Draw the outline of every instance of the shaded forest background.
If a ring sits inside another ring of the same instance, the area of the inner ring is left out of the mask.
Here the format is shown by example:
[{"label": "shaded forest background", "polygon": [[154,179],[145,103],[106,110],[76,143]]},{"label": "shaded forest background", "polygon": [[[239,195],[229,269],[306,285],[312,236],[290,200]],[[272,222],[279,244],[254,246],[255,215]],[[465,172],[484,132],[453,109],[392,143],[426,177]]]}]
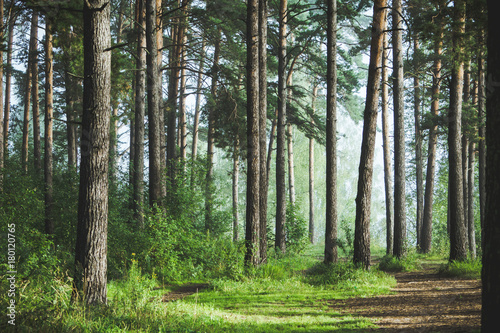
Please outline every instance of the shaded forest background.
[{"label": "shaded forest background", "polygon": [[[74,298],[84,297],[87,303],[107,303],[106,282],[125,278],[132,267],[162,283],[225,278],[239,280],[267,262],[304,252],[311,243],[322,244],[325,263],[336,263],[341,256],[368,270],[372,251],[402,260],[415,252],[445,255],[452,261],[475,260],[482,257],[486,202],[485,92],[486,50],[486,1],[328,1],[301,0],[259,1],[87,1],[84,6],[78,1],[1,1],[2,77],[0,131],[0,219],[5,226],[15,225],[18,286],[51,294],[59,292],[46,281],[66,281]],[[22,311],[33,312],[44,303],[28,304],[26,298]]]}]

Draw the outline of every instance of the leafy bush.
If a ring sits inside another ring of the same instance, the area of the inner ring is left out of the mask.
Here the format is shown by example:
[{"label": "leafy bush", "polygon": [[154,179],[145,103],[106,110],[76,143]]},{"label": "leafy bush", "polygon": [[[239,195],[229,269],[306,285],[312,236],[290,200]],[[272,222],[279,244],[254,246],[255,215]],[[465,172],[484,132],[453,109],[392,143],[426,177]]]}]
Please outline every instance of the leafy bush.
[{"label": "leafy bush", "polygon": [[146,245],[140,257],[142,266],[149,272],[157,274],[163,280],[174,281],[204,279],[224,276],[237,279],[243,274],[243,263],[244,243],[234,243],[227,237],[216,237],[208,233],[203,233],[194,228],[190,221],[176,221],[158,208],[155,213],[148,214],[145,221],[144,240]]},{"label": "leafy bush", "polygon": [[286,244],[287,252],[299,253],[303,252],[309,243],[308,222],[300,215],[298,207],[294,205],[290,204],[287,205],[286,214],[285,233],[286,231]]},{"label": "leafy bush", "polygon": [[416,270],[421,268],[420,264],[417,261],[417,255],[413,252],[411,252],[401,259],[391,255],[387,255],[382,258],[379,264],[379,269],[383,271],[392,272],[396,272],[411,271]]},{"label": "leafy bush", "polygon": [[358,268],[351,262],[340,262],[336,264],[317,263],[308,270],[306,274],[306,281],[313,285],[326,286],[340,290],[357,290],[361,293],[367,293],[387,291],[396,283],[395,279],[387,274],[378,270],[366,270]]},{"label": "leafy bush", "polygon": [[439,270],[439,274],[450,277],[463,277],[467,278],[480,279],[481,275],[482,264],[480,259],[474,259],[476,260],[458,261],[453,261],[443,265],[442,264]]},{"label": "leafy bush", "polygon": [[344,238],[340,239],[341,238],[337,239],[337,242],[338,246],[342,251],[346,257],[350,258],[353,256],[354,252],[354,231],[351,225],[347,220],[343,219],[340,222],[340,228],[343,232],[344,236]]}]

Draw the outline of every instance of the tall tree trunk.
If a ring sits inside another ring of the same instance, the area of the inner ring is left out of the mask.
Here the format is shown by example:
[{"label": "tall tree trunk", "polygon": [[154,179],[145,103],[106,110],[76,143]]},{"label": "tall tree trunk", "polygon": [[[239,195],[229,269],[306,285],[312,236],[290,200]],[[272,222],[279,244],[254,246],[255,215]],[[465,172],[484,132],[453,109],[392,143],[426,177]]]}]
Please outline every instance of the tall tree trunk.
[{"label": "tall tree trunk", "polygon": [[403,60],[403,53],[402,36],[403,24],[401,0],[393,0],[392,13],[393,36],[392,40],[393,48],[393,86],[394,108],[394,167],[395,171],[394,190],[394,241],[393,254],[399,258],[404,257],[406,253],[406,211],[405,174],[405,146],[404,123],[404,83]]},{"label": "tall tree trunk", "polygon": [[52,217],[53,203],[53,47],[52,24],[52,19],[46,16],[45,39],[45,111],[44,130],[45,132],[44,159],[45,203],[45,232],[48,234],[54,234],[54,222]]},{"label": "tall tree trunk", "polygon": [[327,108],[326,131],[326,219],[324,263],[336,263],[338,258],[337,247],[337,162],[337,141],[336,137],[337,117],[336,101],[337,85],[336,57],[337,49],[336,45],[337,41],[336,28],[337,30],[337,0],[329,0],[327,3],[327,66]]},{"label": "tall tree trunk", "polygon": [[113,188],[116,183],[116,179],[118,160],[118,132],[117,134],[118,126],[118,112],[119,102],[117,99],[112,101],[112,114],[110,124],[110,147],[109,160],[110,182]]},{"label": "tall tree trunk", "polygon": [[182,31],[181,37],[179,41],[180,53],[180,76],[179,99],[179,137],[180,159],[184,162],[187,156],[187,134],[186,111],[186,77],[187,55],[187,18],[188,10],[187,12],[188,1],[183,1],[181,11],[182,15],[180,24],[180,28]]},{"label": "tall tree trunk", "polygon": [[76,94],[77,84],[74,79],[70,74],[69,64],[65,64],[65,90],[66,112],[67,121],[66,128],[67,147],[68,161],[68,169],[75,169],[77,162],[77,144],[76,117],[75,103],[77,99]]},{"label": "tall tree trunk", "polygon": [[31,28],[29,48],[28,55],[28,62],[26,70],[26,86],[24,102],[24,107],[23,128],[22,137],[21,160],[21,165],[24,172],[27,176],[28,170],[29,133],[30,109],[31,103],[31,98],[32,68],[33,56],[34,48],[33,50],[34,40],[35,36],[33,35],[37,25],[37,16],[33,13],[31,21]]},{"label": "tall tree trunk", "polygon": [[500,41],[498,33],[500,29],[500,22],[497,17],[498,1],[487,0],[488,27],[488,53],[487,57],[488,69],[487,75],[489,84],[486,104],[486,145],[488,149],[486,164],[486,202],[484,223],[485,227],[485,233],[482,273],[482,309],[481,328],[482,332],[495,332],[498,328],[498,310],[500,306],[500,263],[500,211],[498,207],[498,199],[500,195],[500,175],[498,171],[500,167],[500,118]]},{"label": "tall tree trunk", "polygon": [[[166,111],[167,119],[166,158],[167,180],[171,187],[175,187],[175,179],[176,173],[175,166],[177,150],[177,119],[176,114],[178,105],[177,103],[179,82],[180,64],[182,48],[181,46],[183,37],[183,29],[181,29],[180,20],[176,15],[171,21],[171,29],[172,45],[169,52],[169,65],[170,69],[168,87],[167,112]],[[176,1],[179,6],[181,1]]]},{"label": "tall tree trunk", "polygon": [[483,249],[485,224],[484,223],[485,219],[486,195],[486,149],[485,140],[486,136],[485,117],[485,103],[486,99],[485,92],[485,86],[486,82],[485,77],[485,72],[486,68],[485,63],[485,55],[483,51],[484,35],[485,37],[484,30],[481,30],[479,37],[480,43],[478,58],[478,117],[480,124],[478,130],[479,141],[478,144],[478,166],[479,188],[479,193],[481,236],[482,243],[481,246]]},{"label": "tall tree trunk", "polygon": [[144,224],[143,208],[144,200],[144,142],[145,128],[144,124],[146,107],[145,103],[146,83],[146,37],[144,28],[145,18],[145,0],[137,0],[137,23],[135,28],[138,36],[137,41],[137,52],[135,84],[135,105],[134,118],[135,136],[133,150],[135,151],[133,165],[133,202],[134,220],[136,221],[138,228],[143,228]]},{"label": "tall tree trunk", "polygon": [[[418,63],[415,59],[414,66],[414,110],[415,132],[415,157],[416,179],[416,189],[417,201],[416,222],[417,247],[420,248],[421,240],[421,234],[423,214],[423,171],[422,144],[423,135],[420,124],[421,120],[421,93]],[[420,43],[417,36],[414,40],[414,52],[418,54],[420,47]]]},{"label": "tall tree trunk", "polygon": [[4,155],[8,155],[8,141],[9,127],[10,113],[11,91],[12,67],[12,56],[13,40],[16,17],[12,12],[10,7],[9,13],[8,36],[7,52],[7,56],[5,85],[5,99],[4,108],[3,129],[4,127],[3,133]]},{"label": "tall tree trunk", "polygon": [[207,147],[207,170],[206,177],[205,200],[205,226],[206,230],[212,230],[212,212],[213,176],[213,160],[215,145],[214,141],[215,133],[215,105],[217,97],[219,74],[220,42],[221,44],[221,29],[218,29],[214,49],[214,60],[212,70],[211,99],[212,99],[209,105],[208,124]]},{"label": "tall tree trunk", "polygon": [[162,196],[161,173],[161,138],[162,134],[160,100],[161,102],[160,89],[160,76],[158,62],[158,53],[156,33],[157,25],[157,15],[156,0],[146,0],[146,33],[147,55],[147,88],[148,92],[147,96],[148,114],[149,155],[149,200],[151,208],[155,204],[159,205]]},{"label": "tall tree trunk", "polygon": [[[469,141],[468,150],[469,157],[468,162],[468,189],[467,197],[468,209],[468,215],[466,220],[467,226],[468,232],[467,230],[468,238],[469,252],[472,260],[476,258],[476,251],[475,228],[475,220],[474,216],[475,210],[475,200],[474,196],[475,190],[475,164],[476,144],[475,140],[471,138]],[[478,105],[478,87],[479,83],[476,79],[473,86],[472,103],[473,107]]]},{"label": "tall tree trunk", "polygon": [[355,264],[360,265],[366,269],[370,268],[370,230],[369,232],[371,209],[371,199],[373,172],[374,152],[375,145],[378,102],[382,62],[383,40],[383,35],[386,25],[385,14],[386,0],[374,0],[373,19],[371,36],[370,59],[368,75],[366,98],[366,103],[364,113],[363,137],[362,141],[356,204],[355,232],[354,247],[354,255],[353,260]]},{"label": "tall tree trunk", "polygon": [[[288,176],[289,194],[289,200],[291,205],[294,206],[296,201],[295,182],[294,164],[293,143],[293,128],[291,122],[288,121],[288,114],[287,116],[286,130],[287,148]],[[293,93],[292,89],[293,83],[293,71],[294,73],[293,63],[292,63],[288,72],[286,84],[287,88],[287,103],[291,104],[293,100]],[[293,33],[291,36],[292,44],[294,40]]]},{"label": "tall tree trunk", "polygon": [[[314,244],[315,236],[314,213],[314,206],[315,202],[314,197],[314,139],[309,137],[309,239],[312,245]],[[313,115],[316,110],[316,102],[318,89],[318,85],[314,82],[312,99],[311,103]]]},{"label": "tall tree trunk", "polygon": [[258,34],[258,16],[259,0],[248,0],[247,5],[247,114],[247,191],[246,230],[245,239],[246,243],[245,264],[248,266],[257,266],[260,257],[259,250],[259,226],[260,210],[259,185],[260,179],[259,118],[260,114],[259,109],[259,57]]},{"label": "tall tree trunk", "polygon": [[275,244],[277,252],[285,253],[286,249],[285,238],[286,208],[286,190],[285,177],[286,173],[285,164],[285,151],[286,137],[285,133],[286,125],[286,105],[287,101],[286,86],[286,42],[287,20],[286,16],[287,10],[287,0],[280,0],[279,11],[279,30],[278,53],[278,103],[277,138],[276,167],[276,190],[277,194],[276,211],[276,221]]},{"label": "tall tree trunk", "polygon": [[462,159],[461,148],[461,132],[462,106],[464,71],[464,65],[461,56],[463,52],[463,37],[465,22],[465,0],[454,0],[453,19],[454,23],[452,39],[453,43],[453,64],[451,76],[450,91],[449,126],[448,142],[449,148],[449,183],[450,187],[449,192],[450,224],[450,261],[459,260],[465,260],[467,256],[464,219]]},{"label": "tall tree trunk", "polygon": [[187,156],[187,134],[186,111],[186,76],[187,54],[185,45],[187,44],[187,36],[188,35],[184,34],[182,42],[183,45],[182,50],[182,55],[180,76],[179,111],[179,126],[180,140],[179,144],[180,150],[180,156],[181,160],[185,161]]},{"label": "tall tree trunk", "polygon": [[39,95],[38,78],[39,80],[38,61],[38,26],[39,16],[36,10],[33,12],[32,27],[32,39],[29,41],[33,43],[30,47],[32,48],[31,77],[32,83],[31,82],[32,90],[31,89],[32,97],[33,127],[34,161],[35,173],[39,174],[42,168],[41,155],[40,121]]},{"label": "tall tree trunk", "polygon": [[108,173],[109,151],[110,100],[111,72],[111,52],[105,50],[111,46],[110,23],[110,3],[102,0],[87,0],[84,5],[83,13],[84,17],[84,86],[82,129],[82,138],[80,180],[77,233],[75,257],[75,276],[74,281],[77,291],[83,291],[83,298],[87,304],[107,304],[107,239],[108,205]]},{"label": "tall tree trunk", "polygon": [[[294,161],[293,146],[293,128],[291,123],[287,122],[286,126],[287,152],[288,171],[289,187],[289,196],[290,204],[295,205],[296,198],[295,187]],[[291,101],[291,90],[288,90],[288,100]]]},{"label": "tall tree trunk", "polygon": [[[4,103],[3,94],[3,78],[4,74],[3,57],[3,49],[0,49],[0,110],[0,193],[4,192],[3,191],[3,179],[4,157],[4,151],[5,147],[4,140],[4,125],[3,112],[4,108],[3,103]],[[3,40],[4,36],[4,27],[5,29],[4,20],[4,7],[3,9],[4,1],[0,0],[0,40]]]},{"label": "tall tree trunk", "polygon": [[193,129],[192,152],[192,159],[196,161],[197,155],[198,144],[199,128],[199,123],[201,103],[203,77],[203,75],[205,56],[205,38],[203,38],[200,59],[199,69],[197,81],[196,97],[195,108]]},{"label": "tall tree trunk", "polygon": [[269,185],[269,177],[271,168],[272,152],[274,143],[275,135],[276,137],[277,117],[277,111],[273,119],[271,124],[271,128],[269,136],[269,141],[267,154],[266,167],[266,174],[267,178],[266,181]]},{"label": "tall tree trunk", "polygon": [[239,178],[239,139],[237,138],[234,144],[233,157],[233,162],[232,185],[232,202],[233,224],[233,241],[237,242],[239,238],[239,216],[238,212],[239,190],[238,184]]},{"label": "tall tree trunk", "polygon": [[382,130],[383,148],[384,170],[385,199],[386,209],[386,254],[393,254],[393,196],[392,173],[390,149],[389,128],[388,110],[389,102],[389,84],[388,80],[389,76],[388,71],[388,55],[389,51],[387,33],[384,33],[383,38],[383,48],[382,63],[383,61],[382,70],[382,119]]},{"label": "tall tree trunk", "polygon": [[[441,82],[441,59],[443,43],[443,17],[438,17],[438,29],[436,34],[436,38],[434,42],[434,49],[435,59],[433,65],[433,76],[431,94],[432,94],[431,109],[431,115],[433,119],[433,124],[429,130],[427,166],[426,175],[426,180],[424,194],[424,207],[422,225],[420,249],[422,253],[430,253],[432,242],[432,220],[433,204],[434,182],[436,157],[437,135],[437,125],[435,121],[438,115],[439,109],[439,102]],[[443,0],[439,0],[438,9],[444,8]]]},{"label": "tall tree trunk", "polygon": [[74,57],[75,52],[74,48],[76,43],[75,38],[76,34],[69,27],[61,32],[61,41],[64,41],[64,45],[62,48],[64,51],[64,55],[62,63],[64,74],[64,95],[66,106],[65,105],[66,123],[67,155],[68,169],[72,170],[76,170],[77,162],[77,126],[76,122],[77,114],[76,106],[79,101],[81,101],[80,80],[72,74],[72,66],[71,62]]},{"label": "tall tree trunk", "polygon": [[[468,230],[467,223],[469,214],[468,213],[468,190],[469,186],[468,179],[469,155],[468,157],[469,138],[469,134],[466,127],[466,117],[462,116],[461,125],[462,130],[461,137],[462,160],[463,194],[463,199],[465,231],[466,248],[468,248]],[[470,71],[470,60],[469,60],[464,70],[463,93],[463,100],[462,104],[468,105],[470,96],[470,82],[471,78]]]},{"label": "tall tree trunk", "polygon": [[260,198],[259,207],[260,213],[259,220],[260,224],[259,229],[260,234],[259,239],[260,262],[263,263],[267,262],[267,216],[268,186],[267,163],[267,149],[266,145],[267,141],[266,131],[267,125],[267,34],[268,0],[259,0],[259,89],[259,155],[260,163],[260,185],[259,192]]},{"label": "tall tree trunk", "polygon": [[[165,133],[165,127],[166,125],[163,98],[163,86],[162,82],[163,78],[162,74],[163,54],[163,0],[156,0],[156,46],[157,50],[158,80],[158,95],[159,103],[158,101],[159,115],[159,133],[160,137],[159,141],[160,145],[160,189],[161,197],[164,198],[167,196],[167,183],[165,175],[165,171],[167,168],[167,139]],[[174,117],[174,133],[175,131],[175,115]]]},{"label": "tall tree trunk", "polygon": [[467,195],[468,197],[468,214],[467,218],[468,240],[469,250],[471,259],[476,259],[475,225],[474,216],[474,177],[475,155],[475,141],[471,140],[468,147],[469,153],[468,179],[469,186]]}]

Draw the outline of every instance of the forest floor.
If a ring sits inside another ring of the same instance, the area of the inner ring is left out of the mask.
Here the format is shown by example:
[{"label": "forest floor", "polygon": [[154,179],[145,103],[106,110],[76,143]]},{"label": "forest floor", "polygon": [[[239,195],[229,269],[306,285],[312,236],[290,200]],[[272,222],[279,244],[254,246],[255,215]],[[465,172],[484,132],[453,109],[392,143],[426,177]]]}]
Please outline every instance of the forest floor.
[{"label": "forest floor", "polygon": [[424,264],[421,270],[414,272],[403,272],[394,274],[398,285],[393,289],[394,294],[365,298],[352,298],[336,301],[332,301],[331,306],[337,311],[372,319],[379,328],[370,331],[399,332],[472,332],[480,330],[481,305],[481,280],[450,277],[444,277],[438,274],[438,266],[430,264]]},{"label": "forest floor", "polygon": [[[360,320],[367,320],[375,324],[376,328],[359,328],[352,331],[392,332],[478,332],[480,328],[481,298],[481,280],[474,279],[450,277],[444,277],[438,273],[439,264],[433,263],[425,263],[420,270],[411,272],[392,273],[397,281],[397,286],[391,290],[393,294],[367,297],[357,297],[341,299],[323,299],[324,304],[329,309],[324,312],[346,316]],[[162,301],[167,302],[178,300],[194,294],[206,288],[207,284],[188,284],[164,295]]]}]

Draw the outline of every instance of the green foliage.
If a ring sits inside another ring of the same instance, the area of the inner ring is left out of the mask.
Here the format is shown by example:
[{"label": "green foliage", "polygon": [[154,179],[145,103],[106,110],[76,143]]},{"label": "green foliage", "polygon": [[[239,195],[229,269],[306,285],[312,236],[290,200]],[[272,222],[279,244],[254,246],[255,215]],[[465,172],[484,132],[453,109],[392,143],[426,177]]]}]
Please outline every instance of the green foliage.
[{"label": "green foliage", "polygon": [[337,240],[337,244],[338,246],[342,251],[346,257],[350,258],[353,256],[354,252],[354,245],[353,247],[354,239],[354,231],[351,224],[347,221],[347,220],[343,219],[340,222],[340,228],[343,233],[343,238],[338,238]]},{"label": "green foliage", "polygon": [[476,260],[459,261],[455,261],[449,262],[440,266],[439,273],[444,276],[451,277],[460,277],[478,279],[481,277],[482,264],[481,259],[474,259]]},{"label": "green foliage", "polygon": [[401,259],[391,255],[387,255],[382,258],[379,264],[379,269],[383,271],[390,272],[402,272],[413,271],[421,268],[421,267],[417,260],[417,256],[415,252],[411,252]]},{"label": "green foliage", "polygon": [[243,254],[244,248],[243,243],[234,243],[227,237],[217,237],[193,228],[193,224],[175,220],[158,208],[154,213],[150,213],[146,216],[144,233],[146,245],[139,256],[141,265],[149,272],[155,273],[163,280],[171,281],[192,280],[225,276],[231,278],[238,278],[243,272]]},{"label": "green foliage", "polygon": [[307,272],[307,281],[313,285],[328,287],[338,290],[355,290],[361,294],[368,293],[388,292],[391,287],[395,284],[395,279],[391,276],[381,271],[375,270],[368,271],[363,269],[359,269],[351,262],[340,262],[336,264],[330,264],[318,263],[311,267]]},{"label": "green foliage", "polygon": [[305,249],[309,243],[308,222],[301,216],[297,206],[288,203],[286,211],[286,222],[285,226],[286,238],[286,245],[287,251],[294,253],[302,253]]}]

